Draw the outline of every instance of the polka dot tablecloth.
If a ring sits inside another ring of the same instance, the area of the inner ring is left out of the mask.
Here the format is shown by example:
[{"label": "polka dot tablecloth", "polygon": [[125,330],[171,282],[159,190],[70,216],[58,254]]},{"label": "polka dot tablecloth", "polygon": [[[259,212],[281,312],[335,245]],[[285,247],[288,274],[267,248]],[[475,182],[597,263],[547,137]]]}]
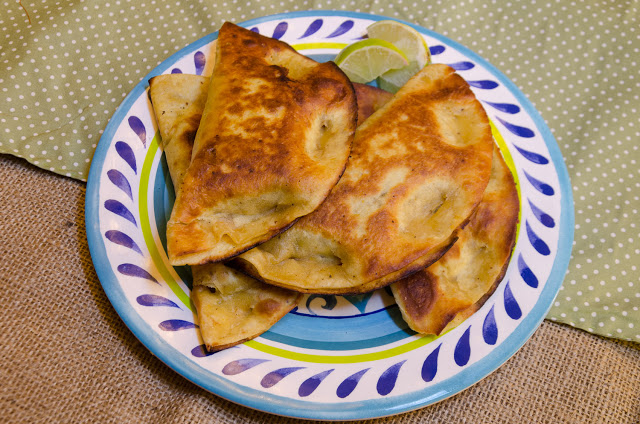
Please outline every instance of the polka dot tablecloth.
[{"label": "polka dot tablecloth", "polygon": [[547,318],[605,336],[640,342],[640,215],[640,150],[640,67],[640,24],[638,3],[630,1],[516,1],[494,2],[417,0],[329,1],[272,0],[266,1],[73,0],[2,1],[0,8],[0,152],[19,156],[44,169],[85,181],[94,149],[108,121],[123,98],[151,69],[180,48],[219,28],[225,20],[237,22],[269,14],[310,9],[333,9],[366,12],[407,20],[440,33],[474,50],[508,76],[530,99],[550,126],[566,161],[573,187],[576,226],[573,253],[563,286]]}]

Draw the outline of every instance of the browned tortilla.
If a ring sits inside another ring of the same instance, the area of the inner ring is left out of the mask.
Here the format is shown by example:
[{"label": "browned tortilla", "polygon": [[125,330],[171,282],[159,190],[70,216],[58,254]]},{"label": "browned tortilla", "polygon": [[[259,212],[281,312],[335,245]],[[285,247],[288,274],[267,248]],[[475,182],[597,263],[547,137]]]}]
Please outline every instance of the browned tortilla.
[{"label": "browned tortilla", "polygon": [[226,22],[219,31],[215,64],[204,109],[193,147],[192,158],[167,226],[168,254],[172,265],[198,264],[226,259],[272,237],[292,224],[296,219],[313,211],[324,200],[343,172],[350,150],[357,119],[356,99],[353,87],[341,70],[333,63],[318,63],[298,53],[286,44]]},{"label": "browned tortilla", "polygon": [[405,320],[414,331],[426,334],[440,334],[446,329],[456,325],[479,309],[493,292],[503,277],[507,267],[515,241],[519,210],[519,200],[514,180],[500,153],[496,146],[493,161],[491,178],[480,203],[467,226],[458,235],[458,240],[442,258],[426,269],[397,282],[391,285],[393,294]]},{"label": "browned tortilla", "polygon": [[[300,295],[295,292],[266,284],[231,269],[222,264],[193,265],[193,288],[190,295],[198,313],[199,328],[204,344],[210,352],[226,348],[256,337],[266,331],[276,322],[297,305]],[[200,122],[209,83],[208,78],[192,75],[172,74],[157,76],[150,81],[150,97],[152,101],[162,140],[162,144],[175,190],[179,194],[184,174],[189,164],[196,130]]]},{"label": "browned tortilla", "polygon": [[458,229],[465,224],[480,201],[489,179],[493,152],[493,141],[486,113],[464,80],[450,66],[428,65],[415,76],[387,103],[373,114],[357,129],[350,158],[343,176],[322,205],[285,232],[234,259],[233,264],[263,281],[302,292],[338,294],[366,292],[390,283],[429,265],[441,257],[456,239]]}]

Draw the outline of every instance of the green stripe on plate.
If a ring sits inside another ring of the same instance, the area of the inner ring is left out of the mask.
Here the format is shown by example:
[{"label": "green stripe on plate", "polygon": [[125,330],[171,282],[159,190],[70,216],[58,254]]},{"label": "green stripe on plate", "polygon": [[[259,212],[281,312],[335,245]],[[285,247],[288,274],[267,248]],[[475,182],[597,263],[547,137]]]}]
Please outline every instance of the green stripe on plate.
[{"label": "green stripe on plate", "polygon": [[159,148],[159,132],[156,133],[149,146],[143,165],[141,172],[139,196],[139,205],[141,228],[146,246],[150,253],[153,262],[166,283],[172,291],[185,306],[193,311],[189,296],[185,293],[175,280],[167,267],[160,254],[152,233],[149,219],[148,200],[149,187],[151,171],[155,156]]},{"label": "green stripe on plate", "polygon": [[338,364],[359,363],[364,362],[375,361],[392,357],[417,349],[435,340],[437,336],[424,336],[420,338],[399,346],[381,351],[361,354],[331,355],[322,355],[293,352],[265,344],[256,340],[250,340],[244,343],[247,346],[262,352],[276,356],[299,361],[313,363]]},{"label": "green stripe on plate", "polygon": [[[515,164],[508,148],[505,141],[496,127],[490,119],[489,121],[492,133],[494,139],[498,145],[501,152],[504,160],[512,175],[515,183],[519,201],[520,201],[520,205],[522,204],[521,199],[521,188],[515,165]],[[522,220],[522,207],[520,207],[518,217],[518,221],[516,229],[516,242],[517,244],[518,233],[519,235],[520,224]]]},{"label": "green stripe on plate", "polygon": [[290,45],[297,51],[302,50],[325,49],[336,49],[341,50],[349,44],[343,43],[319,42],[315,43],[305,43]]}]

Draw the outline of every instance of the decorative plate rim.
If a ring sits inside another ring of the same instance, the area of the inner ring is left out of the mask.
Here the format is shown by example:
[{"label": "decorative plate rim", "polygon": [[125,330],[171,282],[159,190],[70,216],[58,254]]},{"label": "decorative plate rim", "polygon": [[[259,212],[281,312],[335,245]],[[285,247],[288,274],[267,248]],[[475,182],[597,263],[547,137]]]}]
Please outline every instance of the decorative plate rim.
[{"label": "decorative plate rim", "polygon": [[238,24],[247,27],[270,21],[302,17],[324,17],[329,16],[373,20],[392,19],[401,22],[454,48],[483,66],[516,98],[539,132],[548,150],[559,181],[561,200],[558,247],[549,276],[534,306],[507,338],[488,354],[459,373],[426,389],[388,398],[344,403],[340,404],[303,401],[274,394],[267,394],[218,376],[203,376],[201,368],[192,361],[185,361],[182,353],[166,343],[134,310],[125,296],[106,258],[106,248],[100,232],[99,209],[99,185],[105,158],[116,130],[134,103],[146,90],[150,78],[164,72],[182,56],[217,39],[217,31],[205,36],[176,52],[151,71],[135,86],[118,107],[102,134],[93,158],[88,179],[85,202],[85,222],[89,249],[98,277],[109,300],[120,317],[142,344],[164,363],[190,381],[219,396],[247,407],[279,415],[302,418],[340,420],[377,418],[415,410],[447,398],[475,384],[497,369],[520,349],[536,330],[549,310],[562,284],[570,258],[574,235],[574,216],[572,192],[567,169],[556,141],[540,114],[516,85],[486,60],[468,48],[435,32],[399,19],[358,12],[313,10],[277,14],[252,19]]}]

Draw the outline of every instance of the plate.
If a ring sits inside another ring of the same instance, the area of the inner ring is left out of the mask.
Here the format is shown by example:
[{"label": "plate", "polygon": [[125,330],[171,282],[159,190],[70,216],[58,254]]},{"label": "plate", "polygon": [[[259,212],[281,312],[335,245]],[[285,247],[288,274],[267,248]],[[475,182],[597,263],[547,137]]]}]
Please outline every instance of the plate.
[{"label": "plate", "polygon": [[[573,205],[567,172],[554,137],[530,102],[504,75],[472,51],[434,32],[409,24],[424,36],[435,62],[448,64],[467,80],[492,121],[494,135],[517,181],[521,203],[521,217],[516,246],[504,279],[482,308],[456,328],[439,337],[419,336],[407,328],[391,295],[385,288],[362,296],[305,296],[299,306],[261,336],[242,345],[213,354],[206,353],[199,335],[195,310],[189,299],[191,277],[188,268],[172,268],[167,260],[165,231],[174,196],[147,92],[149,77],[176,72],[208,75],[211,71],[210,50],[217,33],[206,36],[169,57],[138,84],[118,108],[101,137],[91,167],[86,196],[86,228],[91,255],[102,286],[118,314],[140,341],[169,367],[201,387],[234,402],[273,414],[312,419],[364,419],[392,415],[424,407],[464,390],[498,368],[522,346],[542,321],[560,288],[568,264],[573,238]],[[263,17],[240,24],[252,30],[287,42],[302,53],[320,61],[329,60],[343,47],[363,37],[369,24],[386,17],[351,12],[309,11]]]}]

